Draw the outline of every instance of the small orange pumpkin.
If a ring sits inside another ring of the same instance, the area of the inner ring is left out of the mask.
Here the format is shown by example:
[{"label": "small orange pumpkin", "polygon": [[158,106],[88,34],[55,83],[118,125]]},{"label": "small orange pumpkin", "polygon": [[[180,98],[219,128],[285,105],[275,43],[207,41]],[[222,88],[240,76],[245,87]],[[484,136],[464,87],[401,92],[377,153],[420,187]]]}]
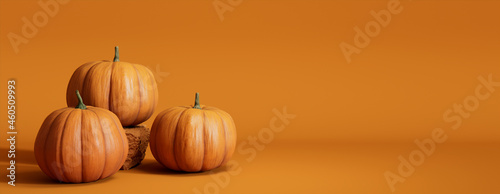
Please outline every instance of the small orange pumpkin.
[{"label": "small orange pumpkin", "polygon": [[194,172],[210,170],[223,165],[229,161],[235,149],[236,143],[236,129],[233,120],[229,114],[217,108],[204,106],[199,104],[199,94],[196,92],[195,102],[195,106],[183,106],[170,108],[158,114],[154,122],[151,130],[150,143],[152,153],[156,160],[167,168],[178,171]]},{"label": "small orange pumpkin", "polygon": [[51,178],[63,182],[77,183],[94,181],[108,177],[117,172],[123,164],[128,154],[128,144],[126,136],[122,127],[116,115],[105,109],[89,106],[85,106],[77,90],[76,92],[79,103],[76,108],[70,107],[60,109],[53,112],[45,119],[38,133],[35,141],[34,150],[36,160],[41,170]]},{"label": "small orange pumpkin", "polygon": [[153,113],[158,102],[158,91],[156,82],[153,74],[147,67],[137,64],[119,61],[119,54],[118,47],[115,47],[115,57],[113,61],[105,60],[86,63],[79,67],[73,74],[68,85],[66,98],[68,106],[73,107],[78,104],[78,100],[74,95],[74,91],[78,90],[82,91],[82,97],[88,105],[108,109],[117,115],[120,121],[123,126],[131,126],[139,124],[150,118]]}]

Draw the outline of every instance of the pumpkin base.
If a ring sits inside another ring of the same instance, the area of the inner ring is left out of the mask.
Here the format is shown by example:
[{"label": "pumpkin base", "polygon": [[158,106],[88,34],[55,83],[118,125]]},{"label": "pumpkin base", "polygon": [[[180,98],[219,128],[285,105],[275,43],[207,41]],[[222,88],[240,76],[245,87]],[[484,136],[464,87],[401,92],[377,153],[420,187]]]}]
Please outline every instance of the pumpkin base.
[{"label": "pumpkin base", "polygon": [[128,170],[137,166],[141,163],[145,156],[147,148],[149,144],[150,129],[143,125],[137,125],[139,126],[125,127],[124,126],[124,130],[127,137],[128,141],[129,148],[127,157],[121,169],[122,170]]}]

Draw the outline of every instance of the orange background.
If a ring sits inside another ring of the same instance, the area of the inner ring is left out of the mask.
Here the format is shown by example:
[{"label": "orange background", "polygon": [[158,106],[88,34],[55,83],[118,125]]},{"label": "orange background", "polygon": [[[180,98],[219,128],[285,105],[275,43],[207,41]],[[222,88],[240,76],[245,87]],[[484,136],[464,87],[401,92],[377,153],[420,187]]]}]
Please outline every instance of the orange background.
[{"label": "orange background", "polygon": [[[17,123],[18,132],[16,148],[19,152],[18,186],[5,191],[21,192],[36,188],[40,193],[61,192],[75,188],[82,192],[103,189],[134,191],[146,186],[146,191],[171,191],[175,193],[193,193],[192,187],[201,188],[212,180],[210,173],[178,174],[163,170],[149,154],[142,166],[127,172],[121,171],[109,179],[81,185],[55,184],[46,178],[35,164],[31,155],[36,134],[45,117],[53,111],[66,106],[65,96],[67,84],[74,70],[85,62],[113,58],[113,46],[120,45],[120,61],[143,64],[155,72],[165,72],[169,75],[157,77],[160,100],[156,112],[145,124],[150,127],[157,113],[169,107],[192,104],[195,91],[200,93],[201,103],[223,109],[232,115],[236,123],[240,144],[267,127],[274,116],[272,109],[282,110],[286,105],[288,113],[297,115],[282,132],[274,134],[274,138],[251,162],[247,162],[248,155],[236,151],[234,158],[243,170],[239,175],[231,177],[231,182],[220,193],[264,192],[305,193],[391,193],[383,175],[386,170],[396,171],[399,155],[407,155],[416,147],[413,140],[428,138],[434,128],[439,127],[446,131],[448,139],[410,178],[396,186],[396,192],[405,193],[498,193],[500,189],[496,182],[500,177],[498,150],[500,146],[500,113],[499,88],[473,112],[456,131],[450,129],[451,123],[443,122],[443,113],[474,93],[479,76],[493,75],[493,80],[500,81],[500,52],[499,1],[401,1],[402,12],[392,16],[391,20],[360,54],[353,54],[351,63],[347,62],[339,47],[341,41],[354,45],[355,25],[361,28],[374,19],[370,12],[386,9],[388,1],[283,1],[244,1],[224,14],[224,21],[220,20],[211,0],[192,1],[72,1],[59,7],[59,12],[25,44],[21,44],[17,55],[7,37],[9,33],[22,34],[23,16],[31,20],[32,15],[42,10],[35,1],[0,0],[0,91],[2,98],[0,139],[5,139],[7,130],[6,107],[7,79],[16,79]],[[7,141],[0,141],[1,176],[5,177]],[[2,193],[7,185],[5,180],[0,185]],[[215,173],[224,173],[224,168]]]}]

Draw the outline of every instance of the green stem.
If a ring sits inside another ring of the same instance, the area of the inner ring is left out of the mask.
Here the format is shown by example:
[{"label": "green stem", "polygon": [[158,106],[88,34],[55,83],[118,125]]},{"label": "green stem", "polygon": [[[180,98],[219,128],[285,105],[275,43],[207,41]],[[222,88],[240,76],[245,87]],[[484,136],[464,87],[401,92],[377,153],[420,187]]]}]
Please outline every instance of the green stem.
[{"label": "green stem", "polygon": [[119,62],[119,47],[117,46],[115,46],[115,55],[113,61],[114,62]]},{"label": "green stem", "polygon": [[199,101],[199,93],[196,93],[195,98],[195,103],[193,107],[193,108],[197,109],[201,109]]},{"label": "green stem", "polygon": [[76,94],[79,102],[78,104],[75,108],[81,109],[85,110],[83,109],[87,109],[86,105],[84,104],[81,96],[78,90],[76,90]]}]

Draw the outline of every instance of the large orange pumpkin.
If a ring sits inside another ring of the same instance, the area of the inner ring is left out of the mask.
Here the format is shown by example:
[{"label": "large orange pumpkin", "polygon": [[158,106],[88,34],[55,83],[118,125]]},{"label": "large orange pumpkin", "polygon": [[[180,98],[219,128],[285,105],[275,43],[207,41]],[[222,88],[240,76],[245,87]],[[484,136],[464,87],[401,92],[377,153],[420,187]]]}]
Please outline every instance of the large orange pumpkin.
[{"label": "large orange pumpkin", "polygon": [[224,111],[213,107],[200,106],[199,101],[199,94],[196,93],[195,105],[170,108],[158,114],[154,122],[151,130],[150,143],[152,153],[156,160],[167,168],[178,171],[194,172],[210,170],[223,165],[230,159],[235,149],[236,141],[236,131],[234,122],[230,115]]},{"label": "large orange pumpkin", "polygon": [[82,99],[89,105],[107,109],[116,114],[123,126],[131,126],[139,124],[150,118],[153,113],[158,102],[158,92],[156,82],[153,74],[147,67],[137,64],[119,61],[118,47],[115,47],[115,57],[113,61],[106,60],[90,62],[82,65],[75,71],[70,80],[68,85],[66,98],[67,100],[67,105],[73,107],[77,105],[78,101],[74,95],[74,91],[78,90],[82,91]]},{"label": "large orange pumpkin", "polygon": [[116,116],[108,110],[84,105],[77,90],[77,95],[80,101],[76,108],[72,107],[64,108],[52,112],[44,121],[37,135],[34,147],[34,151],[37,163],[43,172],[53,179],[63,182],[77,183],[94,181],[108,177],[117,172],[123,164],[128,153],[128,143],[125,133]]}]

